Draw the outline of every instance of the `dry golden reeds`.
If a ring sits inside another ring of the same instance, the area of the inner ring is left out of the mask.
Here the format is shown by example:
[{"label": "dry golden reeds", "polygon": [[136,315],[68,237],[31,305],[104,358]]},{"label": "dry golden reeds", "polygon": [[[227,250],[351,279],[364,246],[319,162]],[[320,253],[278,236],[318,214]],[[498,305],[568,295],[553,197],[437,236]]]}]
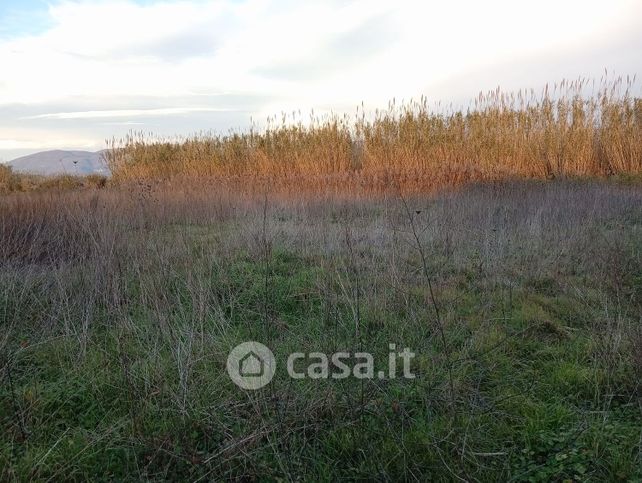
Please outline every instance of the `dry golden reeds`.
[{"label": "dry golden reeds", "polygon": [[272,119],[264,131],[222,135],[203,134],[176,141],[158,140],[140,133],[133,133],[123,139],[110,141],[107,157],[115,180],[168,179],[178,177],[210,178],[247,184],[268,181],[274,189],[325,191],[348,191],[357,188],[379,192],[394,187],[406,192],[419,192],[466,182],[517,177],[597,176],[642,172],[642,100],[631,95],[637,81],[629,77],[595,83],[584,79],[547,86],[538,96],[533,90],[505,93],[498,89],[478,96],[466,111],[454,109],[431,110],[425,97],[399,105],[393,100],[385,111],[377,111],[372,118],[358,112],[356,118],[334,116],[311,119],[310,123],[290,122],[285,114],[278,125]]}]

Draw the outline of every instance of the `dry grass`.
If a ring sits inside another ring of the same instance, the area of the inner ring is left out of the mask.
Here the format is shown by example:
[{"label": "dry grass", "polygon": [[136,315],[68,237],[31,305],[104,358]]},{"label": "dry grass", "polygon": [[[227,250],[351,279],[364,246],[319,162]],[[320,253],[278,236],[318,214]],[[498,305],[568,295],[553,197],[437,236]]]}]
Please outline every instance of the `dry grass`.
[{"label": "dry grass", "polygon": [[[392,480],[446,480],[458,475],[469,481],[585,480],[639,479],[639,364],[641,190],[616,182],[552,181],[480,184],[431,196],[384,197],[376,200],[352,197],[251,197],[201,184],[142,184],[103,190],[23,193],[0,197],[0,428],[0,480],[56,479],[163,480],[229,479]],[[262,340],[274,350],[282,369],[285,355],[294,350],[330,351],[363,349],[385,358],[390,341],[417,351],[416,380],[296,381],[279,374],[267,389],[247,394],[232,384],[224,371],[228,349],[244,340]],[[432,300],[439,305],[439,318],[431,308]]]},{"label": "dry grass", "polygon": [[[640,315],[642,311],[642,219],[640,102],[629,97],[630,83],[614,82],[587,99],[578,96],[587,88],[581,80],[542,94],[482,95],[469,113],[433,114],[424,101],[391,108],[372,119],[328,119],[305,125],[282,124],[262,132],[161,143],[134,136],[113,145],[110,158],[115,179],[104,189],[72,189],[76,180],[59,178],[44,189],[0,196],[0,480],[175,480],[450,481],[584,481],[637,480],[641,479]],[[274,351],[280,368],[292,351],[367,351],[386,361],[390,343],[415,350],[415,379],[293,380],[280,371],[268,387],[254,392],[242,392],[224,373],[230,348],[245,340],[262,340]],[[574,179],[503,181],[515,177],[549,178],[613,174],[626,181]],[[16,182],[14,173],[0,170],[0,186]],[[98,178],[83,180],[83,186],[102,187]]]},{"label": "dry grass", "polygon": [[48,176],[24,173],[15,173],[10,166],[0,164],[0,195],[19,192],[50,191],[63,191],[83,189],[97,189],[104,188],[107,184],[107,177],[95,174],[83,176],[68,175],[64,174],[53,176]]},{"label": "dry grass", "polygon": [[267,181],[273,189],[297,192],[352,192],[356,189],[379,193],[393,189],[409,193],[425,192],[444,186],[455,186],[467,182],[521,177],[550,178],[561,176],[602,176],[640,173],[642,169],[642,100],[634,97],[635,79],[619,79],[596,84],[582,79],[547,87],[538,96],[533,90],[507,94],[498,90],[479,95],[466,112],[449,108],[431,109],[425,98],[399,104],[392,100],[387,109],[369,117],[360,109],[354,118],[333,116],[319,119],[312,116],[308,124],[295,116],[282,115],[281,125],[270,119],[265,130],[219,136],[204,134],[178,141],[160,140],[136,132],[123,139],[110,141],[109,163],[116,180],[165,179],[196,176],[249,186]]},{"label": "dry grass", "polygon": [[0,194],[9,192],[14,190],[14,175],[10,167],[0,163]]}]

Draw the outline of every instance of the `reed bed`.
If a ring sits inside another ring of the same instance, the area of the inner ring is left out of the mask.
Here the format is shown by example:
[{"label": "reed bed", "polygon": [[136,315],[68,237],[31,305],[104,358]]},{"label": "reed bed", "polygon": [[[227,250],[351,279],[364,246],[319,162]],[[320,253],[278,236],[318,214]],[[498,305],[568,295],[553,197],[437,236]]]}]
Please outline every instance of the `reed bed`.
[{"label": "reed bed", "polygon": [[391,189],[407,192],[422,192],[465,183],[518,177],[535,178],[637,174],[642,171],[642,99],[633,95],[637,88],[636,77],[614,79],[564,81],[544,88],[539,94],[530,89],[506,94],[499,89],[481,94],[464,110],[438,104],[432,108],[426,97],[403,102],[391,101],[386,109],[367,115],[362,105],[354,116],[312,116],[305,123],[297,113],[269,119],[265,129],[219,135],[207,133],[180,139],[163,139],[135,131],[123,138],[109,140],[108,161],[115,181],[121,181],[199,177],[254,186],[256,182],[268,182],[273,189],[347,192],[356,189],[379,192]]}]

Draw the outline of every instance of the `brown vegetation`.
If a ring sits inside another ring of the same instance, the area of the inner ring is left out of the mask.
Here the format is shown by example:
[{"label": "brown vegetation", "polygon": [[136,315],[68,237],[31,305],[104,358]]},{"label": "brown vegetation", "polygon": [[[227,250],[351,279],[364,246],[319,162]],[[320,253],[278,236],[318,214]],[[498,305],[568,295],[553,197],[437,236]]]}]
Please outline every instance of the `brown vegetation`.
[{"label": "brown vegetation", "polygon": [[539,96],[532,90],[508,94],[498,90],[479,95],[466,112],[450,108],[431,110],[426,99],[398,104],[393,100],[387,109],[368,118],[361,108],[354,119],[347,116],[313,117],[305,124],[283,114],[280,126],[269,120],[266,130],[224,135],[200,135],[177,141],[159,140],[137,133],[109,142],[108,161],[116,180],[153,180],[195,176],[245,185],[268,181],[272,189],[351,192],[355,189],[378,192],[399,189],[405,192],[424,192],[438,187],[459,185],[465,182],[521,177],[550,179],[561,176],[603,176],[642,172],[642,100],[631,95],[636,79],[620,79],[603,82],[599,85],[582,79],[545,88]]},{"label": "brown vegetation", "polygon": [[[526,481],[640,480],[642,286],[641,106],[619,81],[586,100],[579,95],[588,87],[582,82],[559,86],[556,93],[481,96],[469,113],[431,114],[424,100],[353,122],[345,118],[274,127],[262,132],[161,143],[134,136],[113,144],[110,159],[114,177],[105,190],[101,177],[45,179],[19,175],[0,167],[0,212],[0,480],[226,480],[403,481],[407,480]],[[414,379],[294,380],[280,370],[268,387],[252,392],[241,391],[225,374],[227,354],[239,341],[260,340],[273,350],[282,369],[291,351],[370,351],[377,361],[388,361],[390,343],[415,350]],[[593,179],[554,179],[615,174],[628,183]],[[543,180],[505,180],[514,177],[535,177]]]},{"label": "brown vegetation", "polygon": [[48,176],[33,174],[14,172],[10,166],[0,164],[0,195],[18,192],[49,191],[64,191],[90,188],[93,189],[99,189],[107,186],[107,177],[100,175],[77,176],[64,174],[55,176]]},{"label": "brown vegetation", "polygon": [[[163,480],[294,480],[298,474],[313,480],[448,480],[457,475],[468,481],[638,480],[640,476],[640,435],[639,388],[641,280],[640,237],[642,193],[638,187],[599,181],[556,181],[478,184],[432,196],[389,197],[377,200],[334,196],[291,199],[241,195],[196,184],[143,184],[109,189],[19,194],[0,197],[0,425],[0,480],[58,479]],[[261,340],[274,350],[283,369],[286,355],[294,350],[374,352],[376,360],[387,361],[389,341],[416,351],[416,380],[295,381],[280,373],[266,389],[249,393],[236,388],[224,372],[229,349],[244,340]]]}]

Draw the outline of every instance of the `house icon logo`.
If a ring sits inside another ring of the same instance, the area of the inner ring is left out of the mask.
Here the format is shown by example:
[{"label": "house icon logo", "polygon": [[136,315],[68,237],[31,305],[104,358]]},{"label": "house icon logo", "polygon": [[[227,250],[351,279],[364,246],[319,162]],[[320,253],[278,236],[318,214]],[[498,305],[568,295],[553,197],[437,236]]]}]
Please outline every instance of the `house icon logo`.
[{"label": "house icon logo", "polygon": [[253,351],[249,351],[239,362],[239,374],[243,377],[262,377],[265,371],[263,362],[261,358]]},{"label": "house icon logo", "polygon": [[232,349],[227,359],[227,371],[233,382],[243,389],[247,389],[254,390],[263,387],[269,383],[274,375],[276,367],[276,363],[274,355],[269,348],[258,342],[250,341],[238,345]]}]

